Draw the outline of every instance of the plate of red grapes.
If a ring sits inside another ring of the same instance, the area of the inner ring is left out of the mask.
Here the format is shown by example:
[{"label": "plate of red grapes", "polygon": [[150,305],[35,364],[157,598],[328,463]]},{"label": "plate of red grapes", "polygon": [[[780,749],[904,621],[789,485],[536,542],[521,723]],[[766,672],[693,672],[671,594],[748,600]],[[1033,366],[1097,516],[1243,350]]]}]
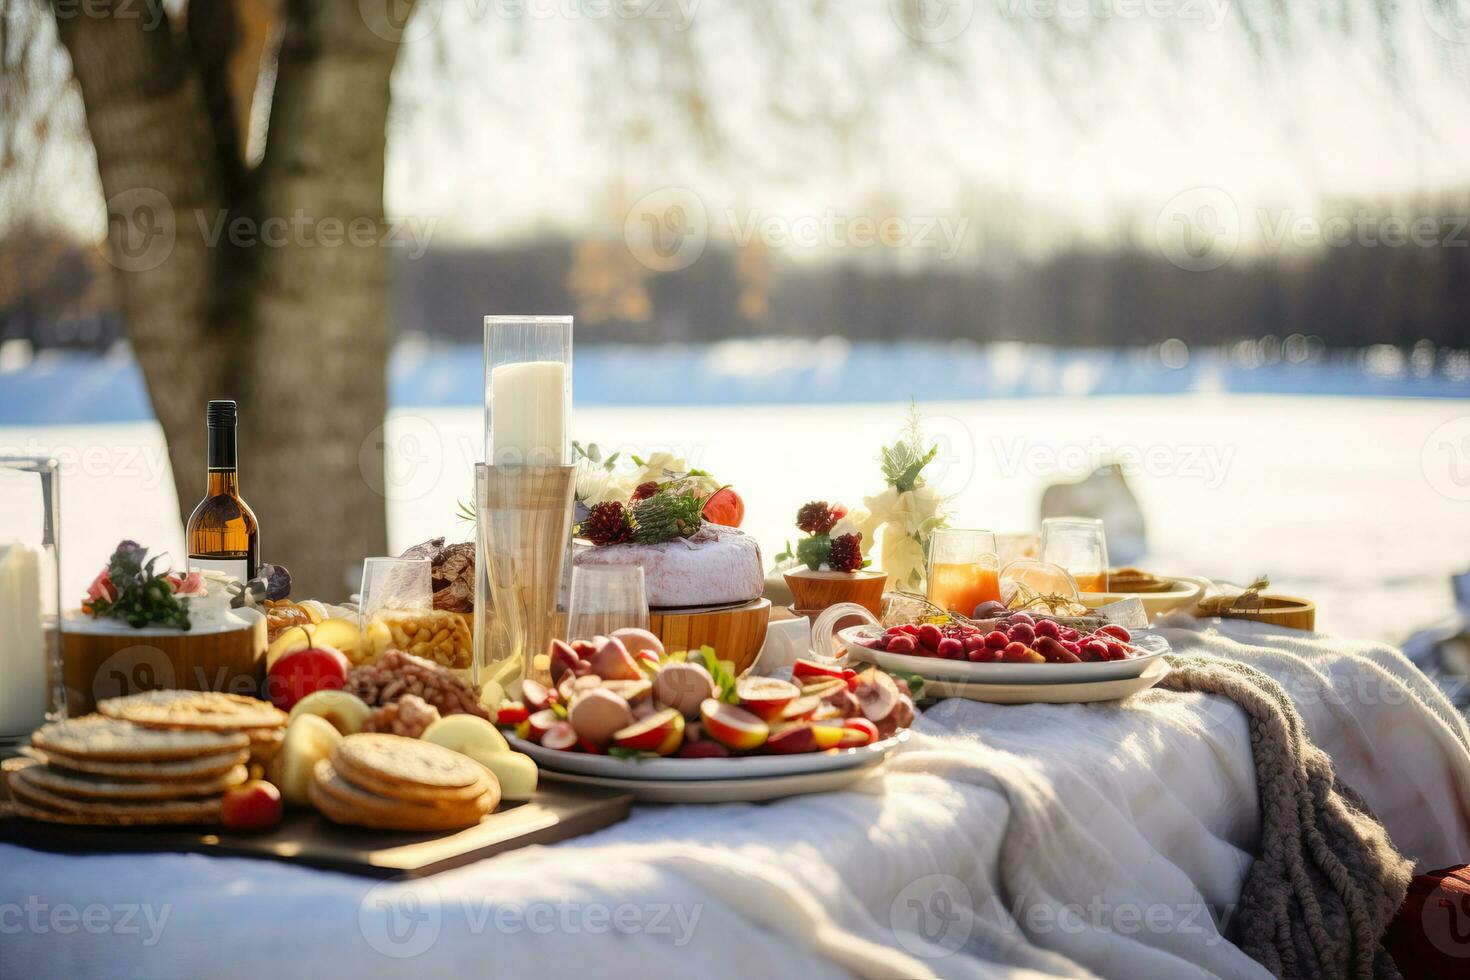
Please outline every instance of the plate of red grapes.
[{"label": "plate of red grapes", "polygon": [[1162,636],[1109,623],[1085,630],[1061,620],[1017,611],[992,619],[976,621],[938,617],[891,626],[854,626],[837,633],[851,657],[888,669],[915,673],[925,677],[984,683],[1046,684],[1097,681],[1136,677],[1171,649]]}]

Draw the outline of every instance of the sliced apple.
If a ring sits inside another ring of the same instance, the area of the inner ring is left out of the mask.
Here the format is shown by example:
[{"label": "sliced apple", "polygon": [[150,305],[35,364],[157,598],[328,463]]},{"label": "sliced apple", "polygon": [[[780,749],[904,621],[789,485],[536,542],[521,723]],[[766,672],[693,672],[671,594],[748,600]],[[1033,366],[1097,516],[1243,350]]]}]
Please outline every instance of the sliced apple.
[{"label": "sliced apple", "polygon": [[288,717],[290,722],[304,715],[316,716],[325,720],[344,736],[359,733],[371,715],[371,707],[354,694],[338,689],[316,691],[304,697],[293,706]]},{"label": "sliced apple", "polygon": [[333,725],[319,715],[303,714],[290,721],[280,751],[272,760],[270,774],[287,803],[297,806],[311,806],[308,791],[314,767],[319,760],[327,758],[343,737]]},{"label": "sliced apple", "polygon": [[353,664],[360,664],[373,658],[362,632],[354,622],[341,618],[331,618],[314,625],[312,633],[312,645],[331,647],[341,651]]},{"label": "sliced apple", "polygon": [[666,708],[656,712],[648,717],[616,732],[613,737],[614,744],[625,749],[654,752],[662,756],[666,756],[678,750],[684,740],[685,720],[682,714],[673,708]]},{"label": "sliced apple", "polygon": [[538,771],[534,761],[529,756],[515,752],[499,752],[478,760],[495,775],[500,785],[502,801],[522,801],[531,799],[535,793],[538,781]]},{"label": "sliced apple", "polygon": [[833,724],[798,724],[784,729],[772,735],[762,747],[765,752],[773,754],[791,754],[824,751],[838,746],[842,743],[844,728]]},{"label": "sliced apple", "polygon": [[529,728],[527,737],[530,741],[539,742],[543,740],[545,735],[557,724],[562,720],[551,709],[545,709],[531,714],[527,720]]},{"label": "sliced apple", "polygon": [[774,678],[765,677],[743,678],[737,685],[737,693],[740,699],[740,706],[768,723],[781,717],[786,707],[801,695],[801,691],[794,684]]},{"label": "sliced apple", "polygon": [[746,751],[757,748],[765,742],[770,732],[769,726],[760,718],[745,709],[709,697],[701,704],[701,715],[705,732],[712,738],[734,751]]},{"label": "sliced apple", "polygon": [[266,665],[267,671],[285,654],[310,648],[312,644],[312,633],[316,627],[309,625],[297,625],[286,628],[269,646],[266,653]]},{"label": "sliced apple", "polygon": [[562,751],[570,750],[577,745],[577,736],[575,731],[567,721],[557,721],[545,734],[542,739],[542,744],[544,748]]},{"label": "sliced apple", "polygon": [[447,716],[431,724],[423,733],[422,739],[466,755],[483,763],[486,756],[510,751],[509,744],[499,730],[487,720],[473,715],[461,713]]}]

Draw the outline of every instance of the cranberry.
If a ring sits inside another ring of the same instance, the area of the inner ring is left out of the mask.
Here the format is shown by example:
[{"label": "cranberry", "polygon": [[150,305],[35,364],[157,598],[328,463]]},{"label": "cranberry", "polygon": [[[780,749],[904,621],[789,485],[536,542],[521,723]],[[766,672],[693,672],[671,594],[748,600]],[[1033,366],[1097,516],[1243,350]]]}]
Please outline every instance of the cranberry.
[{"label": "cranberry", "polygon": [[1035,624],[1034,630],[1036,637],[1050,637],[1056,639],[1060,639],[1061,637],[1059,624],[1052,620],[1042,619]]},{"label": "cranberry", "polygon": [[1081,645],[1081,659],[1090,662],[1099,662],[1109,659],[1107,647],[1101,640],[1090,640]]},{"label": "cranberry", "polygon": [[1028,626],[1035,627],[1035,621],[1033,617],[1026,613],[1022,612],[1018,612],[1011,615],[1011,621],[1018,624],[1023,623]]},{"label": "cranberry", "polygon": [[937,652],[940,657],[946,659],[963,659],[965,652],[964,642],[950,636],[940,640],[937,647]]},{"label": "cranberry", "polygon": [[986,637],[977,631],[965,638],[964,643],[965,651],[972,652],[978,649],[986,649]]},{"label": "cranberry", "polygon": [[1114,642],[1108,642],[1106,646],[1108,660],[1112,661],[1128,659],[1129,655],[1126,649],[1120,643]]},{"label": "cranberry", "polygon": [[984,637],[986,648],[996,651],[1003,650],[1010,641],[1007,635],[999,630],[994,630]]},{"label": "cranberry", "polygon": [[910,654],[914,652],[917,645],[913,636],[909,635],[902,635],[890,638],[887,643],[887,652],[903,654]]},{"label": "cranberry", "polygon": [[1013,641],[1022,643],[1029,646],[1036,639],[1036,634],[1033,627],[1024,623],[1018,623],[1009,629],[1009,638]]},{"label": "cranberry", "polygon": [[919,626],[916,624],[909,623],[911,624],[904,624],[898,628],[912,636],[917,637],[919,630]]},{"label": "cranberry", "polygon": [[1128,630],[1123,626],[1115,624],[1107,624],[1096,629],[1096,635],[1100,636],[1108,636],[1125,643],[1131,642],[1132,637]]},{"label": "cranberry", "polygon": [[1061,640],[1062,647],[1075,656],[1080,656],[1081,652],[1081,645],[1074,640]]},{"label": "cranberry", "polygon": [[937,651],[942,635],[938,627],[933,624],[925,623],[918,628],[917,637],[919,644],[931,651]]}]

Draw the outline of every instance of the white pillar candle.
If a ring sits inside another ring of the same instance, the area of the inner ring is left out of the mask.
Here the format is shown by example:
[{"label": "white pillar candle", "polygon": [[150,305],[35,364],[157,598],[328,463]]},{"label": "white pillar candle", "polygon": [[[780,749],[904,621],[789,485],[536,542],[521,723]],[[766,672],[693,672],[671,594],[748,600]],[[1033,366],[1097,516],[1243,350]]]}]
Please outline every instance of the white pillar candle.
[{"label": "white pillar candle", "polygon": [[564,461],[566,438],[566,364],[561,361],[528,361],[502,364],[491,369],[491,462],[496,465],[561,465]]},{"label": "white pillar candle", "polygon": [[44,723],[47,703],[46,661],[41,602],[41,581],[39,552],[19,543],[0,547],[0,735],[11,736],[28,732]]}]

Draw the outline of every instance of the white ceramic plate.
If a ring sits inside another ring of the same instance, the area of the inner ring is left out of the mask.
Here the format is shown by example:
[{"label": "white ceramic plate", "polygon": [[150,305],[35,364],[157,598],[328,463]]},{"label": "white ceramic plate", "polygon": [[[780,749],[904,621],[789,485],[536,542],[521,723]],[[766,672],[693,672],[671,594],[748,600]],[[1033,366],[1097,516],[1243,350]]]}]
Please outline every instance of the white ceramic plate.
[{"label": "white ceramic plate", "polygon": [[1157,685],[1169,671],[1168,661],[1155,658],[1139,676],[1113,680],[1052,684],[975,684],[951,681],[926,680],[923,693],[925,697],[947,698],[954,697],[983,702],[1001,704],[1047,703],[1054,704],[1117,701]]},{"label": "white ceramic plate", "polygon": [[530,756],[543,771],[576,774],[612,780],[687,781],[746,780],[838,771],[875,764],[909,737],[906,729],[889,738],[863,747],[786,755],[759,755],[729,758],[684,759],[678,758],[627,758],[549,749],[507,733],[506,737],[512,748]]},{"label": "white ceramic plate", "polygon": [[756,802],[843,789],[882,771],[883,758],[875,755],[862,765],[835,770],[764,778],[655,780],[610,778],[543,770],[543,774],[548,780],[605,788],[631,794],[640,803],[694,804],[715,803]]},{"label": "white ceramic plate", "polygon": [[1135,634],[1132,645],[1147,650],[1143,655],[1119,661],[1093,662],[1070,664],[1042,663],[983,663],[890,653],[869,648],[857,641],[861,637],[879,634],[878,627],[860,626],[839,631],[838,636],[851,658],[875,664],[885,669],[917,674],[924,678],[982,684],[1063,684],[1136,678],[1151,664],[1171,651],[1166,640],[1154,634]]}]

